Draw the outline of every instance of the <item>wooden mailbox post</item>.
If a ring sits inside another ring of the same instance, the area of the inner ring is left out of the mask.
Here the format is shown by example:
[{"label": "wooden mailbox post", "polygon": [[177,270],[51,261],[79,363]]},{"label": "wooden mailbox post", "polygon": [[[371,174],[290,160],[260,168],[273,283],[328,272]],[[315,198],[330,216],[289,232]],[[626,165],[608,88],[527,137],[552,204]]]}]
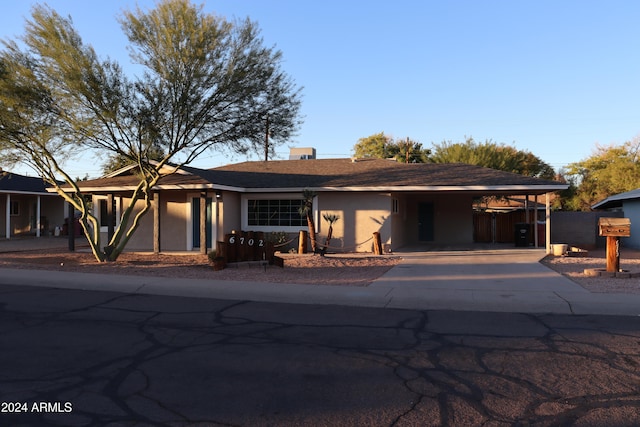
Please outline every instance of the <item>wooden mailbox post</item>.
[{"label": "wooden mailbox post", "polygon": [[599,235],[607,237],[606,251],[607,263],[606,272],[620,272],[619,240],[620,237],[630,237],[630,218],[603,218],[605,217],[599,219]]}]

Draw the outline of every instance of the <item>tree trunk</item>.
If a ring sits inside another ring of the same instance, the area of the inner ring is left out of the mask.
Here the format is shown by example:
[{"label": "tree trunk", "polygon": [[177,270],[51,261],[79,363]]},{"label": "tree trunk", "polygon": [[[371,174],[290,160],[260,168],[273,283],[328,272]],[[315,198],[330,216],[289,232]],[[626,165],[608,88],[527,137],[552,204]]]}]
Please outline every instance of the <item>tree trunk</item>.
[{"label": "tree trunk", "polygon": [[326,240],[325,243],[325,247],[327,247],[330,245],[330,241],[332,237],[332,232],[333,230],[332,225],[329,225],[329,227]]},{"label": "tree trunk", "polygon": [[315,253],[317,250],[316,238],[315,227],[312,215],[313,214],[309,212],[306,216],[309,230],[309,236],[311,243],[311,250]]}]

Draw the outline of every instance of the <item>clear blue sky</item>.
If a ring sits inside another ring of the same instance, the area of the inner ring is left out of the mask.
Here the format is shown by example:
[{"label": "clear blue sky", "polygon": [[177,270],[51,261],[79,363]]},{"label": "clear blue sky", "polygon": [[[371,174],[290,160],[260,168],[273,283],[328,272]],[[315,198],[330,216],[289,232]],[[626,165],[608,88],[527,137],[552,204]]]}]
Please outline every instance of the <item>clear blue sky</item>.
[{"label": "clear blue sky", "polygon": [[[284,68],[304,90],[303,106],[304,124],[290,146],[315,147],[320,158],[349,157],[357,140],[381,131],[396,138],[410,137],[428,147],[443,140],[462,141],[469,135],[479,142],[488,139],[530,151],[557,169],[590,156],[595,144],[622,144],[640,133],[640,1],[611,0],[495,0],[335,1],[309,2],[297,0],[223,0],[206,2],[204,10],[228,17],[249,17],[260,25],[266,45],[275,45],[284,53]],[[71,16],[85,43],[92,44],[100,56],[116,59],[126,67],[129,63],[125,39],[116,18],[123,9],[135,8],[135,0],[88,1],[84,0],[50,0],[46,3],[62,14]],[[13,38],[22,33],[33,1],[4,2],[0,16],[0,38]],[[193,165],[207,168],[246,159],[242,156],[227,157],[215,152],[206,154]],[[95,160],[87,159],[67,167],[73,175],[99,176],[100,167]],[[282,159],[288,158],[288,148],[283,145],[277,152]],[[144,9],[154,5],[154,1],[144,0],[136,2]]]}]

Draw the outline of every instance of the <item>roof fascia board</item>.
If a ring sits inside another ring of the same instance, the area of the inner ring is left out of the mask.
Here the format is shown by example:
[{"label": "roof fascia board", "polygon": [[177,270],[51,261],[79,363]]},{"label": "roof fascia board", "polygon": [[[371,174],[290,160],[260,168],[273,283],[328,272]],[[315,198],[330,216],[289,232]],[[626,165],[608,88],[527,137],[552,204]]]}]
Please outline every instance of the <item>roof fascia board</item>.
[{"label": "roof fascia board", "polygon": [[[138,167],[138,164],[130,164],[119,169],[115,171],[109,173],[103,176],[103,178],[111,178],[116,177],[122,174]],[[165,164],[161,169],[172,169],[174,170],[168,174],[191,175],[193,174],[183,169],[178,165],[169,165]],[[160,162],[152,160],[148,162],[153,165],[158,165]]]},{"label": "roof fascia board", "polygon": [[[568,185],[555,185],[533,186],[522,185],[478,186],[375,186],[353,187],[310,187],[258,188],[246,188],[212,184],[190,184],[188,185],[157,185],[152,188],[155,190],[221,190],[232,191],[242,193],[288,193],[301,192],[307,189],[314,191],[353,192],[387,192],[391,191],[398,192],[488,192],[537,192],[541,193],[557,191],[567,189]],[[116,186],[112,187],[80,187],[81,191],[86,192],[107,192],[132,191],[136,189],[136,186]],[[48,189],[49,192],[55,192],[55,189]]]},{"label": "roof fascia board", "polygon": [[[212,184],[199,184],[177,185],[157,185],[151,188],[154,190],[224,190],[241,192],[245,192],[246,190],[242,188],[223,186],[219,186]],[[84,187],[80,186],[80,190],[83,192],[111,192],[134,191],[138,186],[125,186],[103,187]],[[55,189],[48,189],[47,192],[55,192]]]},{"label": "roof fascia board", "polygon": [[52,193],[51,189],[47,189],[46,192],[40,192],[20,191],[0,190],[0,194],[12,194],[31,195],[40,195],[45,196],[56,195],[54,194],[50,194]]},{"label": "roof fascia board", "polygon": [[477,192],[482,191],[487,192],[502,192],[506,191],[525,192],[529,192],[533,191],[542,193],[563,190],[569,187],[566,185],[558,185],[536,186],[516,185],[512,186],[504,185],[499,186],[377,186],[355,187],[301,187],[297,188],[293,187],[285,188],[247,188],[242,191],[247,192],[255,193],[274,192],[300,192],[306,189],[315,191],[354,192],[387,192],[391,191],[398,192],[465,192],[472,191]]}]

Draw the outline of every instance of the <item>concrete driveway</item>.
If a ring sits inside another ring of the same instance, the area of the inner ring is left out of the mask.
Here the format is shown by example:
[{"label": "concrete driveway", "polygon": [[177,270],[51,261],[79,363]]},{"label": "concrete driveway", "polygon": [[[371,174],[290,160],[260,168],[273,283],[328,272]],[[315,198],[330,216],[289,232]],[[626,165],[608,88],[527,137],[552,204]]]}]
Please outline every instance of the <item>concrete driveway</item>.
[{"label": "concrete driveway", "polygon": [[[536,312],[554,312],[573,313],[570,300],[579,300],[591,294],[579,285],[546,267],[539,262],[545,255],[544,249],[516,248],[447,251],[411,251],[402,253],[403,262],[373,283],[372,287],[388,287],[393,289],[400,300],[397,304],[403,304],[410,300],[419,305],[431,309],[445,309],[495,311]],[[388,306],[395,306],[393,299]]]}]

